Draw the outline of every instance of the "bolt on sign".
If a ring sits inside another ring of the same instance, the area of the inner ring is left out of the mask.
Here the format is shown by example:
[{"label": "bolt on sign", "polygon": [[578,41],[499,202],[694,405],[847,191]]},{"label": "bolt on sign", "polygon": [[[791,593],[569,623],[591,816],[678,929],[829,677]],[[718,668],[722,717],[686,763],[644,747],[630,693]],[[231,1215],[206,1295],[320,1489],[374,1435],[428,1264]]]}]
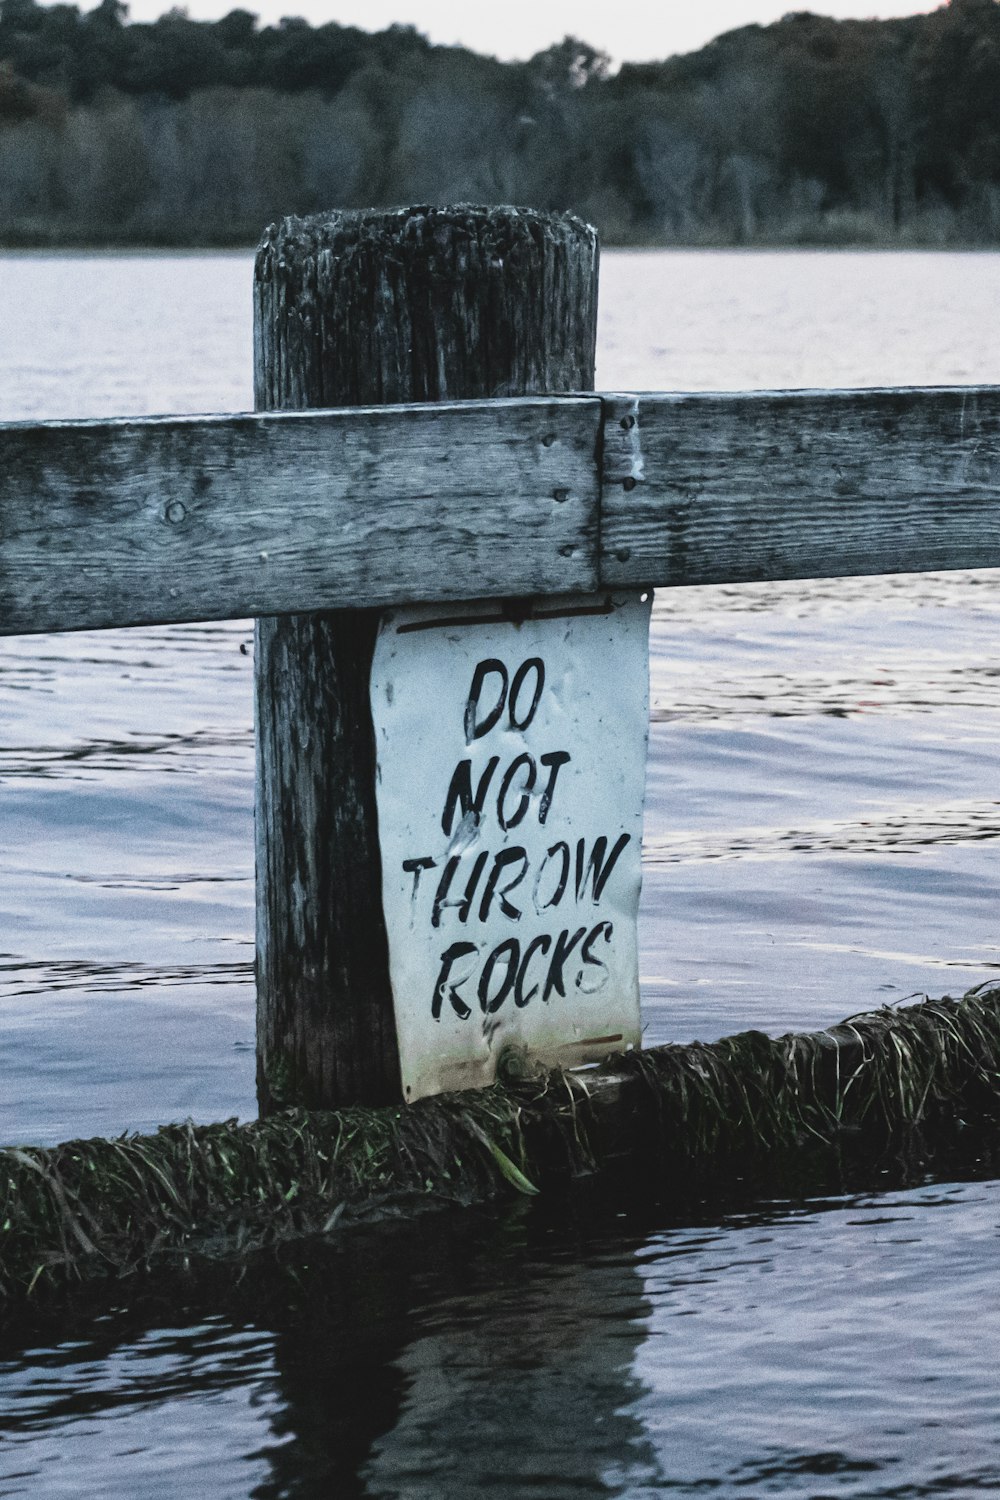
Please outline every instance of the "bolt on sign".
[{"label": "bolt on sign", "polygon": [[407,1098],[490,1083],[502,1051],[511,1045],[546,1065],[574,1066],[640,1045],[637,924],[648,721],[649,594],[613,593],[605,596],[538,600],[517,611],[489,603],[440,608],[407,607],[384,614],[374,654],[371,690],[377,757],[377,798],[384,906],[404,1092]]}]

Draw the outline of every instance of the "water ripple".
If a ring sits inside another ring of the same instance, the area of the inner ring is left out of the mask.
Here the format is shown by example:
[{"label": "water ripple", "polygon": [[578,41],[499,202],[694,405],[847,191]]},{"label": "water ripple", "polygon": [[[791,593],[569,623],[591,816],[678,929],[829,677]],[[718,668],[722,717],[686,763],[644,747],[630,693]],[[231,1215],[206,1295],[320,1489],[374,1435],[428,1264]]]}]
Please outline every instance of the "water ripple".
[{"label": "water ripple", "polygon": [[90,993],[125,993],[181,986],[215,986],[253,983],[254,960],[190,964],[156,965],[133,962],[108,963],[79,959],[33,960],[13,955],[0,955],[0,999],[22,1001],[30,997],[42,997],[66,991]]},{"label": "water ripple", "polygon": [[958,845],[1000,838],[1000,799],[983,802],[966,801],[946,807],[919,805],[898,807],[860,819],[827,821],[792,828],[757,827],[665,833],[644,839],[642,860],[651,867],[708,860],[767,859],[815,854],[918,854],[929,845]]}]

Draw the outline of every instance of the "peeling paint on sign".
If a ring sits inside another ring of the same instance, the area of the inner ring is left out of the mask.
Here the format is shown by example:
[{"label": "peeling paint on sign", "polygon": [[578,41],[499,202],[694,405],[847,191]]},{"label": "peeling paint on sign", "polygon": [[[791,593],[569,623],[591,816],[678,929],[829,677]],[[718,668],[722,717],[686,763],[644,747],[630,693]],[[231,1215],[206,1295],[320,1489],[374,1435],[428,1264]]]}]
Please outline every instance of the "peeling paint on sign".
[{"label": "peeling paint on sign", "polygon": [[650,595],[615,594],[534,601],[518,612],[487,603],[442,608],[408,607],[384,614],[374,656],[371,693],[377,752],[377,797],[384,903],[404,1091],[407,1098],[491,1083],[502,1051],[512,1045],[547,1065],[573,1066],[640,1045],[637,921],[648,722],[648,635]]}]

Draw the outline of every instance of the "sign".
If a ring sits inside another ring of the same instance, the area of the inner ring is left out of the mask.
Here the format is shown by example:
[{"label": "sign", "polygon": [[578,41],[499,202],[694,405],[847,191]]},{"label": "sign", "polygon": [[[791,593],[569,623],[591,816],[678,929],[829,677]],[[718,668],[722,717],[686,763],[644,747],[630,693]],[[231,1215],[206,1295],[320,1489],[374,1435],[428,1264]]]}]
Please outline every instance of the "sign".
[{"label": "sign", "polygon": [[445,607],[407,607],[384,614],[374,654],[371,691],[377,758],[377,799],[384,906],[405,1098],[489,1084],[505,1047],[522,1049],[546,1065],[574,1066],[638,1046],[640,1038],[636,920],[641,877],[642,812],[648,730],[648,595],[615,594],[525,602],[519,612],[490,603]]}]

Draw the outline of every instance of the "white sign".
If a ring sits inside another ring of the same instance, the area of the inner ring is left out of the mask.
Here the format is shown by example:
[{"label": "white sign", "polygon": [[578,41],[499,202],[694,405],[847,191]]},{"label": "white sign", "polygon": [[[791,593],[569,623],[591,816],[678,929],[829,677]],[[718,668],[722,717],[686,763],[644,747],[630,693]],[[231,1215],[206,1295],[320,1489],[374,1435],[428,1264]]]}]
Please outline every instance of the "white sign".
[{"label": "white sign", "polygon": [[516,616],[493,603],[440,608],[410,606],[384,615],[374,655],[371,692],[377,754],[377,795],[384,905],[404,1091],[407,1099],[492,1082],[500,1053],[512,1044],[547,1065],[572,1066],[638,1046],[640,1037],[636,922],[641,876],[642,813],[648,728],[648,595],[617,594],[535,601]]}]

